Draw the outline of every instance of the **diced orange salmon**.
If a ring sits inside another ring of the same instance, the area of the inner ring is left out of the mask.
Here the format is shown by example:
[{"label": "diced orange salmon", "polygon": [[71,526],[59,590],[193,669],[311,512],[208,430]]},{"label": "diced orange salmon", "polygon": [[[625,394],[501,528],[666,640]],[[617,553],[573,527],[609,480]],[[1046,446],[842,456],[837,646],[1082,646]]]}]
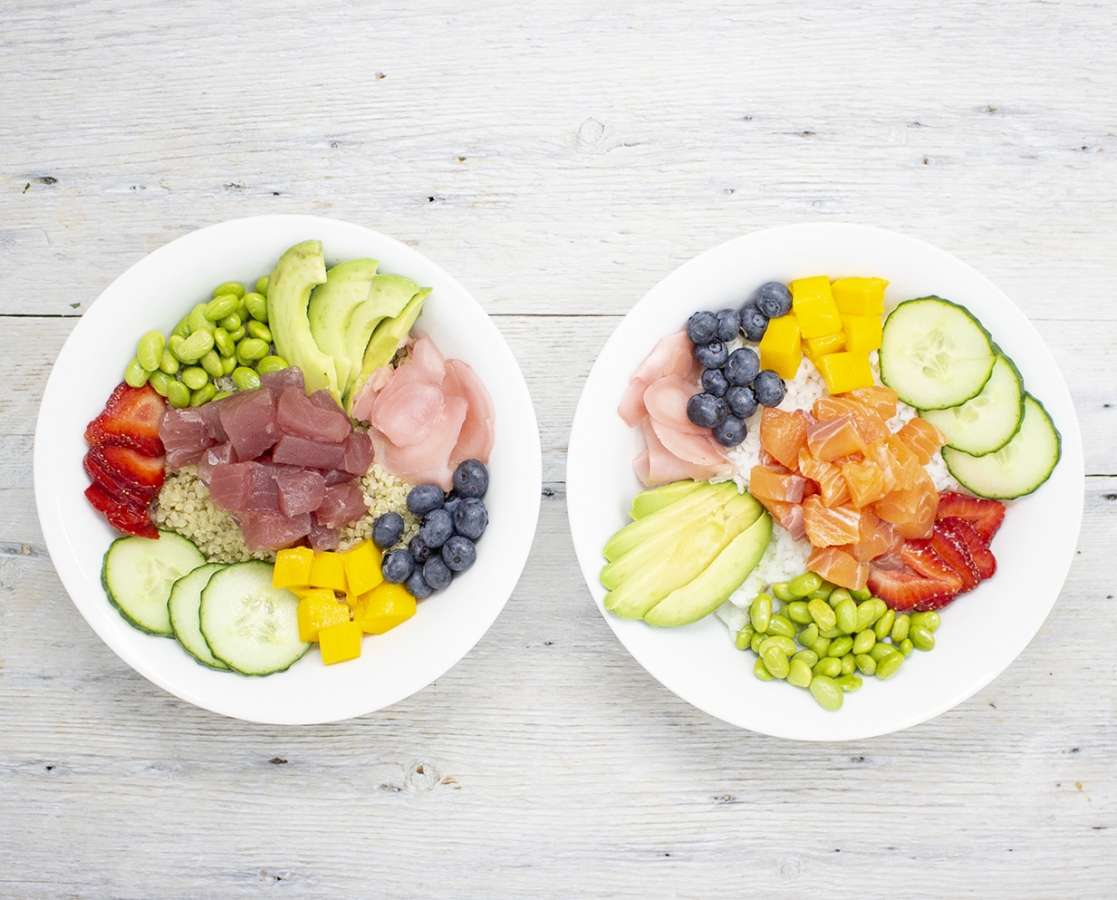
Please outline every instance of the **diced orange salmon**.
[{"label": "diced orange salmon", "polygon": [[791,503],[775,500],[757,498],[760,503],[771,514],[774,521],[789,532],[794,539],[800,540],[805,538],[804,520],[802,506],[797,503]]},{"label": "diced orange salmon", "polygon": [[[882,496],[893,490],[910,479],[906,475],[905,471],[899,464],[890,451],[889,445],[886,440],[878,440],[869,444],[864,457],[864,461],[874,463],[881,471],[883,481],[882,488]],[[911,455],[909,451],[904,451]]]},{"label": "diced orange salmon", "polygon": [[869,563],[859,561],[843,548],[830,546],[823,548],[815,547],[807,561],[807,569],[817,574],[829,582],[851,590],[859,590],[865,587],[869,572]]},{"label": "diced orange salmon", "polygon": [[804,525],[811,544],[816,547],[823,547],[855,543],[859,538],[860,512],[847,506],[826,507],[819,497],[812,496],[803,501]]},{"label": "diced orange salmon", "polygon": [[759,432],[761,446],[775,459],[793,472],[798,466],[799,451],[806,445],[806,436],[809,423],[807,418],[801,411],[787,412],[771,407],[765,407],[762,412]]},{"label": "diced orange salmon", "polygon": [[849,487],[842,475],[841,467],[832,463],[821,463],[829,467],[821,475],[817,482],[819,487],[822,502],[826,506],[831,507],[849,503],[850,498]]},{"label": "diced orange salmon", "polygon": [[938,493],[929,475],[922,469],[918,470],[922,474],[907,486],[898,488],[872,504],[872,511],[882,519],[894,525],[897,532],[905,538],[927,538],[932,532],[938,505]]},{"label": "diced orange salmon", "polygon": [[887,421],[896,415],[898,398],[896,392],[885,386],[877,385],[859,388],[841,396],[854,398],[876,412],[881,418]]},{"label": "diced orange salmon", "polygon": [[886,444],[888,457],[893,460],[893,471],[895,478],[896,486],[905,486],[914,482],[923,470],[918,458],[908,444],[903,441],[895,434],[887,439]]},{"label": "diced orange salmon", "polygon": [[763,501],[767,499],[785,502],[798,503],[802,500],[806,481],[801,475],[779,470],[773,467],[758,465],[750,470],[749,491],[756,499]]},{"label": "diced orange salmon", "polygon": [[841,467],[841,476],[848,486],[848,490],[852,506],[859,510],[884,496],[886,492],[884,474],[880,466],[870,460],[860,462],[846,462]]},{"label": "diced orange salmon", "polygon": [[927,465],[937,450],[946,443],[944,436],[933,425],[919,417],[914,417],[900,428],[896,433],[897,437],[907,445],[917,456],[921,466]]},{"label": "diced orange salmon", "polygon": [[868,562],[898,547],[902,540],[895,532],[891,524],[881,521],[870,509],[861,509],[860,539],[849,547],[850,551],[859,561]]},{"label": "diced orange salmon", "polygon": [[866,449],[865,443],[857,429],[852,414],[846,414],[835,419],[811,424],[807,431],[807,444],[813,456],[821,460],[830,461],[856,453],[864,453]]},{"label": "diced orange salmon", "polygon": [[817,421],[827,421],[848,414],[859,415],[863,414],[865,407],[857,400],[849,395],[820,396],[814,403],[812,407],[812,414]]},{"label": "diced orange salmon", "polygon": [[803,476],[818,483],[826,473],[833,467],[832,463],[816,459],[810,452],[808,448],[805,447],[800,450],[798,461],[798,470]]}]

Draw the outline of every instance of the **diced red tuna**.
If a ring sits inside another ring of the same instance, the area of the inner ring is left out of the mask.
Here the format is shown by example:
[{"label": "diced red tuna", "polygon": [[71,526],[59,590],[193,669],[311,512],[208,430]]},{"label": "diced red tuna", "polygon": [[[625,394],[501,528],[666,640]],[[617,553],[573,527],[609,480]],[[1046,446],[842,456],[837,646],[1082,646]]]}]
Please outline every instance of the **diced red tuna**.
[{"label": "diced red tuna", "polygon": [[214,466],[221,464],[237,462],[231,443],[225,442],[211,447],[205,451],[197,464],[197,475],[208,487]]},{"label": "diced red tuna", "polygon": [[238,459],[243,461],[257,458],[273,446],[281,433],[276,417],[276,404],[271,392],[266,390],[247,390],[235,394],[218,403],[220,421],[230,440]]},{"label": "diced red tuna", "polygon": [[318,522],[330,528],[339,528],[363,515],[368,510],[362,493],[355,482],[346,483],[335,485],[325,489],[325,496],[314,514]]},{"label": "diced red tuna", "polygon": [[326,487],[350,481],[353,479],[353,475],[340,469],[333,469],[324,472],[324,479]]},{"label": "diced red tuna", "polygon": [[166,450],[168,467],[176,468],[197,463],[208,448],[227,441],[228,437],[220,421],[220,403],[210,403],[194,408],[168,409],[160,424],[159,433]]},{"label": "diced red tuna", "polygon": [[269,373],[260,376],[261,387],[266,389],[272,393],[277,402],[282,393],[288,388],[295,387],[305,394],[305,384],[303,374],[300,368],[293,366],[284,369]]},{"label": "diced red tuna", "polygon": [[250,510],[264,510],[279,511],[279,491],[271,468],[259,462],[251,461],[221,464],[213,467],[209,484],[210,497],[218,507],[235,512]]},{"label": "diced red tuna", "polygon": [[372,442],[367,433],[353,432],[345,439],[344,454],[344,459],[341,467],[344,472],[354,476],[362,476],[368,472],[374,458]]},{"label": "diced red tuna", "polygon": [[340,542],[339,532],[320,523],[312,515],[311,520],[311,529],[307,536],[308,542],[313,550],[319,552],[336,550]]},{"label": "diced red tuna", "polygon": [[287,517],[277,510],[240,511],[234,515],[242,531],[245,543],[249,550],[255,551],[284,548],[290,546],[309,534],[312,526],[311,514],[304,514],[294,517]]},{"label": "diced red tuna", "polygon": [[275,463],[325,470],[341,468],[344,461],[344,444],[326,444],[293,435],[283,434],[275,444],[272,457]]},{"label": "diced red tuna", "polygon": [[326,486],[322,473],[316,471],[292,470],[275,473],[274,478],[278,491],[279,510],[289,517],[312,512],[318,508],[325,496]]},{"label": "diced red tuna", "polygon": [[323,443],[342,443],[351,432],[351,424],[326,391],[320,391],[333,408],[325,408],[320,400],[309,398],[299,389],[289,388],[283,392],[278,401],[276,417],[279,426],[285,434],[297,436]]}]

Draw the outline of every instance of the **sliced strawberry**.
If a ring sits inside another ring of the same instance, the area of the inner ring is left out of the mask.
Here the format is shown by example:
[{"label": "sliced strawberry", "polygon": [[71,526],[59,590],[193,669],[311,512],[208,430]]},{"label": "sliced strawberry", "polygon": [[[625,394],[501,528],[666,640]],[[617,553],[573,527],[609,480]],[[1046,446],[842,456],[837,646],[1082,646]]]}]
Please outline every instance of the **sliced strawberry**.
[{"label": "sliced strawberry", "polygon": [[108,444],[119,444],[132,447],[151,456],[160,456],[165,452],[159,436],[159,427],[166,409],[166,401],[149,385],[136,389],[123,382],[112,393],[104,411],[87,426],[84,439],[94,448]]},{"label": "sliced strawberry", "polygon": [[159,534],[152,521],[149,505],[145,503],[141,505],[133,503],[120,503],[101,490],[97,485],[91,485],[84,491],[85,495],[94,508],[103,514],[112,526],[121,532],[132,535],[151,538],[158,538]]},{"label": "sliced strawberry", "polygon": [[956,593],[941,580],[926,577],[909,571],[881,569],[871,565],[868,581],[868,586],[872,593],[884,601],[890,608],[899,612],[936,609],[947,605],[955,599]]},{"label": "sliced strawberry", "polygon": [[962,589],[963,579],[934,549],[930,540],[924,539],[907,540],[900,548],[900,557],[907,568],[919,575],[942,583],[952,593],[957,593]]},{"label": "sliced strawberry", "polygon": [[124,502],[130,499],[146,504],[161,489],[164,479],[164,458],[147,456],[130,447],[111,444],[91,449],[86,455],[84,465],[86,472],[100,489],[118,501]]},{"label": "sliced strawberry", "polygon": [[999,528],[1004,518],[1005,512],[1004,504],[996,500],[973,497],[956,492],[945,492],[940,495],[937,518],[956,517],[967,521],[980,536],[987,546]]},{"label": "sliced strawberry", "polygon": [[[970,591],[980,583],[981,577],[978,569],[972,558],[965,541],[952,529],[937,521],[930,539],[931,548],[960,576],[962,583],[958,593]],[[954,518],[950,521],[962,521]]]},{"label": "sliced strawberry", "polygon": [[991,577],[996,571],[996,559],[986,543],[978,532],[966,520],[956,517],[946,517],[936,524],[936,531],[940,526],[958,536],[965,544],[979,576],[983,580]]}]

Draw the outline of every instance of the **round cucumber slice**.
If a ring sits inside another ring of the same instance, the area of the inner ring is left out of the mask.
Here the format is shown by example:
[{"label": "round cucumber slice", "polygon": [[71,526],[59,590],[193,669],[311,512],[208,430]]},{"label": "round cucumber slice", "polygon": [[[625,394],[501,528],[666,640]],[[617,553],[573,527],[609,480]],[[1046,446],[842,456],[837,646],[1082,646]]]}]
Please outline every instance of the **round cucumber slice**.
[{"label": "round cucumber slice", "polygon": [[902,302],[888,317],[884,325],[879,359],[882,382],[896,391],[901,401],[922,410],[936,410],[960,405],[973,398],[980,392],[989,378],[998,354],[987,332],[976,318],[962,306],[936,296]]},{"label": "round cucumber slice", "polygon": [[214,573],[227,566],[217,563],[211,563],[198,567],[174,582],[167,605],[171,624],[175,635],[184,648],[201,664],[227,671],[228,666],[213,656],[200,630],[199,621],[199,612],[201,593]]},{"label": "round cucumber slice", "polygon": [[206,563],[205,557],[192,542],[174,532],[160,531],[158,539],[134,536],[120,538],[113,542],[105,556],[102,573],[102,582],[110,600],[128,622],[140,630],[157,635],[171,636],[173,632],[168,611],[168,599],[174,583],[185,574]]},{"label": "round cucumber slice", "polygon": [[1042,404],[1026,393],[1023,419],[1015,436],[1002,449],[977,457],[946,447],[942,448],[942,456],[950,472],[958,482],[978,496],[996,499],[1013,499],[1033,492],[1048,479],[1061,455],[1061,437]]},{"label": "round cucumber slice", "polygon": [[974,456],[981,456],[998,450],[1007,444],[1018,431],[1024,415],[1025,397],[1023,382],[1014,364],[1003,354],[996,359],[991,375],[979,394],[962,405],[940,410],[920,410],[920,416],[940,430],[947,440],[947,446]]}]

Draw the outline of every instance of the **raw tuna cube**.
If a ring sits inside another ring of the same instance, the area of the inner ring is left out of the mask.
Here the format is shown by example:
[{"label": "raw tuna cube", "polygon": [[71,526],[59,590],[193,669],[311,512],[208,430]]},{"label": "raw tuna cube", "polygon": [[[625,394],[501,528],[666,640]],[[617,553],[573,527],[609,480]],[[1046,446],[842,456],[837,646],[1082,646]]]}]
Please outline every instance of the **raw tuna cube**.
[{"label": "raw tuna cube", "polygon": [[276,404],[270,391],[260,390],[248,390],[233,395],[220,403],[220,422],[228,435],[238,459],[244,461],[257,458],[273,446],[281,433],[276,418]]},{"label": "raw tuna cube", "polygon": [[353,432],[345,439],[344,459],[342,466],[342,470],[354,476],[362,476],[368,472],[373,460],[373,449],[371,440],[367,434],[360,432]]},{"label": "raw tuna cube", "polygon": [[297,367],[291,366],[287,368],[260,376],[261,387],[270,391],[276,401],[287,388],[294,387],[305,394],[305,385],[302,371]]},{"label": "raw tuna cube", "polygon": [[312,515],[311,529],[307,537],[310,547],[318,552],[335,550],[339,546],[340,540],[338,531],[320,524]]},{"label": "raw tuna cube", "polygon": [[237,461],[235,457],[231,443],[225,442],[206,449],[197,464],[199,477],[208,487],[212,474],[213,468],[218,465]]},{"label": "raw tuna cube", "polygon": [[258,462],[237,462],[213,466],[209,487],[211,499],[219,507],[230,511],[259,510],[279,511],[279,491],[271,468]]},{"label": "raw tuna cube", "polygon": [[326,489],[324,477],[320,472],[294,470],[282,472],[277,472],[274,479],[278,489],[279,510],[289,517],[312,512],[318,508],[324,498]]},{"label": "raw tuna cube", "polygon": [[315,402],[297,389],[289,388],[281,394],[277,407],[277,420],[284,433],[301,437],[320,442],[334,444],[343,442],[351,432],[351,426],[348,419],[340,410],[326,391],[318,392],[325,394],[333,409],[323,408],[320,402]]},{"label": "raw tuna cube", "polygon": [[207,449],[228,439],[220,420],[220,403],[211,403],[195,408],[168,409],[160,425],[160,437],[166,449],[168,466],[176,468],[197,463]]},{"label": "raw tuna cube", "polygon": [[310,513],[291,518],[284,515],[280,511],[258,510],[238,512],[235,517],[242,530],[246,546],[253,551],[284,548],[291,545],[308,534],[312,526]]},{"label": "raw tuna cube", "polygon": [[325,497],[315,513],[315,517],[318,522],[330,528],[339,528],[363,515],[367,510],[363,495],[354,481],[325,488]]},{"label": "raw tuna cube", "polygon": [[341,467],[344,460],[344,444],[326,444],[293,435],[283,434],[275,444],[272,456],[274,462],[278,463],[322,470],[337,469]]}]

